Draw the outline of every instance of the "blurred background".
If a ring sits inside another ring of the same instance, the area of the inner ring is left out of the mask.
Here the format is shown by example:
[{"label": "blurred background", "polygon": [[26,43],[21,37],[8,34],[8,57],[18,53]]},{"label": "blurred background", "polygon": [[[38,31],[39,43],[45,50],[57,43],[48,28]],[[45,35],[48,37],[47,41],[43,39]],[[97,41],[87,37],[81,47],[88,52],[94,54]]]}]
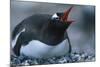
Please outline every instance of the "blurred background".
[{"label": "blurred background", "polygon": [[17,1],[11,0],[11,14],[10,12],[11,16],[10,14],[11,28],[11,34],[12,32],[17,24],[18,24],[23,20],[28,17],[32,15],[40,13],[41,14],[51,14],[51,15],[57,12],[62,12],[69,8],[70,8],[70,6],[74,5],[74,7],[71,12],[69,16],[69,19],[71,19],[75,21],[75,22],[72,23],[68,29],[68,34],[70,38],[72,46],[72,52],[80,52],[78,53],[84,52],[90,55],[92,54],[93,56],[95,53],[95,6],[86,5],[82,5],[66,4],[61,4],[53,3],[49,3],[31,2]]}]

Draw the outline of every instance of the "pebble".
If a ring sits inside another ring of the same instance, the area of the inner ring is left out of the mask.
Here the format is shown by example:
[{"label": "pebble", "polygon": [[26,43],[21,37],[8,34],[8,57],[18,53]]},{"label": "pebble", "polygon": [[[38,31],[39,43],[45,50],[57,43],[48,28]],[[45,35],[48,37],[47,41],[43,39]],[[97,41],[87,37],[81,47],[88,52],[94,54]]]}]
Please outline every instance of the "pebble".
[{"label": "pebble", "polygon": [[13,57],[11,57],[11,65],[24,65],[22,66],[29,65],[36,65],[49,64],[59,64],[68,63],[81,62],[91,61],[95,61],[95,56],[93,55],[89,55],[85,53],[71,53],[70,56],[71,57],[69,57],[65,55],[66,56],[55,57],[43,59],[31,59],[25,56]]}]

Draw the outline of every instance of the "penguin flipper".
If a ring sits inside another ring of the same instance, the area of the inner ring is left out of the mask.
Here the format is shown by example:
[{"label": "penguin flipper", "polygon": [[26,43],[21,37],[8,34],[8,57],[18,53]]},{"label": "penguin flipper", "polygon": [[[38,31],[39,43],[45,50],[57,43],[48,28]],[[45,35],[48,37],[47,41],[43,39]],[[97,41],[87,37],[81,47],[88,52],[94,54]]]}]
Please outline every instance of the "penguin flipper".
[{"label": "penguin flipper", "polygon": [[12,39],[14,39],[17,34],[23,29],[23,23],[19,23],[14,29],[12,33]]},{"label": "penguin flipper", "polygon": [[[15,45],[13,49],[16,55],[19,56],[20,54],[20,50],[21,46],[26,46],[29,42],[30,41],[36,39],[35,35],[33,33],[29,32],[22,32],[19,36]],[[34,35],[34,36],[33,37],[33,35]]]},{"label": "penguin flipper", "polygon": [[20,55],[20,51],[21,45],[23,41],[22,42],[23,37],[23,33],[21,33],[18,38],[16,43],[13,49],[14,53],[18,56]]}]

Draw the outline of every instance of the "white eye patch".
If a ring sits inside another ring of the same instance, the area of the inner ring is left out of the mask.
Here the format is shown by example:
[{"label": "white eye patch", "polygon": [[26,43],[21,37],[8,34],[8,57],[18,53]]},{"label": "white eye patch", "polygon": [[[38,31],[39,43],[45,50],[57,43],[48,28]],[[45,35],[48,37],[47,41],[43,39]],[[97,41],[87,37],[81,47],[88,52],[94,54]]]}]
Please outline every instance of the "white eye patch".
[{"label": "white eye patch", "polygon": [[52,19],[57,18],[59,18],[56,13],[52,15]]}]

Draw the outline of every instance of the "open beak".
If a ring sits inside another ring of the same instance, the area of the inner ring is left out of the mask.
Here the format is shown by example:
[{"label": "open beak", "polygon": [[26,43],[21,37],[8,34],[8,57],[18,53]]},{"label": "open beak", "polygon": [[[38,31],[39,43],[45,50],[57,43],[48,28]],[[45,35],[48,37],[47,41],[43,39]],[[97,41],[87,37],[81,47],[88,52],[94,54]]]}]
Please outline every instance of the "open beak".
[{"label": "open beak", "polygon": [[[71,7],[67,10],[66,10],[61,18],[61,21],[66,22],[67,22],[67,19],[68,19],[69,14],[71,11],[73,7],[74,6]],[[73,22],[72,20],[70,21],[68,21],[68,22]]]}]

